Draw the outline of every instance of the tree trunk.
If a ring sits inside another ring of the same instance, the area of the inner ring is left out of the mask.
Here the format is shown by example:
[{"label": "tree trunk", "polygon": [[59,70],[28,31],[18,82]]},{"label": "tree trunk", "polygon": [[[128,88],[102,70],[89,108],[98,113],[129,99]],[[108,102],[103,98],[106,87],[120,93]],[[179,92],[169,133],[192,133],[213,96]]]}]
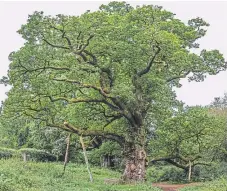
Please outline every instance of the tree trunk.
[{"label": "tree trunk", "polygon": [[125,168],[124,172],[123,177],[122,177],[124,181],[128,182],[141,181],[145,181],[146,169],[146,153],[144,149],[138,146],[132,146],[128,148],[128,152],[125,155]]}]

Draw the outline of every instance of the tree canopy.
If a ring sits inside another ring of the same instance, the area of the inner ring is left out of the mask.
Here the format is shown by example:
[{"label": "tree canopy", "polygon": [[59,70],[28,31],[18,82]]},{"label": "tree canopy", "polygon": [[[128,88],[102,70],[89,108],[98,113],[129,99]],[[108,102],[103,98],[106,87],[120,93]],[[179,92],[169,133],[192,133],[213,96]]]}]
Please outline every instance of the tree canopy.
[{"label": "tree canopy", "polygon": [[4,114],[11,116],[29,116],[42,126],[58,128],[85,136],[96,136],[117,142],[123,147],[126,164],[124,175],[125,180],[143,180],[145,176],[145,163],[147,142],[154,129],[159,121],[173,115],[181,103],[177,100],[173,87],[181,87],[180,78],[187,78],[191,81],[203,81],[208,74],[214,75],[226,69],[227,65],[221,53],[217,50],[202,50],[200,54],[193,53],[193,49],[199,48],[197,40],[205,36],[208,25],[202,18],[190,19],[187,25],[176,18],[174,14],[158,6],[148,5],[134,8],[124,2],[112,2],[107,5],[102,5],[98,11],[92,12],[88,11],[79,16],[56,15],[55,17],[47,16],[42,12],[34,12],[18,32],[26,41],[23,47],[9,55],[10,65],[8,78],[2,78],[2,83],[13,85],[4,104]]}]

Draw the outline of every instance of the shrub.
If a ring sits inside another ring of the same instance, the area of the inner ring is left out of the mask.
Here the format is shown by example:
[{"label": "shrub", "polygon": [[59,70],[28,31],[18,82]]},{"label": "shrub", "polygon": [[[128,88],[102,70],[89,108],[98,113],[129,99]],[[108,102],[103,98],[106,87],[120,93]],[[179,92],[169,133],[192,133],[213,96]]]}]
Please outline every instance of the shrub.
[{"label": "shrub", "polygon": [[227,163],[225,162],[221,162],[223,163],[212,163],[212,165],[210,166],[196,166],[194,169],[193,175],[193,179],[196,181],[207,181],[216,180],[217,178],[221,178],[222,176],[226,176],[227,178]]},{"label": "shrub", "polygon": [[147,169],[147,179],[151,181],[152,182],[162,182],[166,181],[175,182],[185,182],[187,179],[187,175],[184,170],[181,169],[174,166],[166,165],[161,165],[157,166],[153,166]]},{"label": "shrub", "polygon": [[8,184],[2,183],[0,185],[0,190],[3,191],[16,191],[14,190],[7,185]]},{"label": "shrub", "polygon": [[19,152],[22,156],[23,158],[25,154],[26,156],[26,160],[39,161],[45,162],[46,161],[56,161],[57,159],[58,158],[54,155],[43,150],[39,150],[31,148],[23,148],[19,150]]},{"label": "shrub", "polygon": [[16,156],[16,150],[7,148],[0,148],[0,159],[7,159],[13,157],[15,154]]},{"label": "shrub", "polygon": [[[80,164],[84,164],[85,160],[84,162],[84,158],[83,151],[80,150],[70,149],[69,157],[69,161],[73,162],[74,163]],[[90,163],[90,160],[89,161]]]},{"label": "shrub", "polygon": [[[111,141],[107,141],[107,142],[102,143],[102,145],[98,148],[91,150],[93,151],[88,152],[88,157],[91,164],[97,166],[102,165],[100,166],[105,166],[105,159],[109,158],[111,164],[106,164],[107,166],[105,167],[110,167],[116,169],[117,169],[121,168],[122,156],[122,152],[121,154],[122,148],[116,143]],[[109,165],[111,166],[108,166]]]},{"label": "shrub", "polygon": [[[153,182],[169,181],[172,182],[183,182],[187,181],[188,176],[186,172],[183,170],[174,166],[169,165],[165,165],[161,164],[163,165],[156,165],[149,168],[148,167],[147,174],[147,178]],[[221,163],[212,163],[211,166],[206,166],[202,165],[200,166],[196,166],[192,169],[192,173],[191,180],[197,182],[206,181],[210,181],[215,180],[222,177],[227,177],[227,165],[226,161]]]}]

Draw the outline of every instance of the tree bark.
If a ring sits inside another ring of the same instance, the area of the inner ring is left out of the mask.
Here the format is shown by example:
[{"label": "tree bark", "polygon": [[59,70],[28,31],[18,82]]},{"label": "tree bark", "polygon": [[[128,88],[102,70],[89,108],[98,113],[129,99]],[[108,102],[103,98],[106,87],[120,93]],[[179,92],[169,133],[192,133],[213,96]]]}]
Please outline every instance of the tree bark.
[{"label": "tree bark", "polygon": [[139,146],[132,146],[127,148],[128,150],[128,151],[125,155],[125,169],[122,177],[123,181],[128,182],[143,181],[141,182],[145,181],[146,169],[146,153],[144,149]]}]

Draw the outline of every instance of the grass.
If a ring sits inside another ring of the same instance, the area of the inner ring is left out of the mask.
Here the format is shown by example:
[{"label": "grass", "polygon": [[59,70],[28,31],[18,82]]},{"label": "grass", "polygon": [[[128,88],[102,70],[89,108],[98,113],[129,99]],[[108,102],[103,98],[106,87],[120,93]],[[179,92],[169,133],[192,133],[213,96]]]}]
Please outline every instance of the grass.
[{"label": "grass", "polygon": [[61,176],[63,171],[63,167],[62,163],[48,163],[24,162],[17,159],[10,159],[6,160],[0,160],[0,190],[3,191],[68,191],[149,191],[160,191],[159,189],[151,186],[151,183],[131,185],[112,185],[104,184],[104,179],[115,178],[120,178],[120,173],[106,169],[96,168],[91,168],[93,175],[94,179],[94,183],[90,183],[88,174],[85,166],[73,164],[69,164],[66,169],[66,172],[64,176]]},{"label": "grass", "polygon": [[187,187],[186,187],[182,189],[179,190],[182,191],[227,191],[227,182],[226,178],[222,178],[222,179],[214,181],[204,183],[199,186]]}]

